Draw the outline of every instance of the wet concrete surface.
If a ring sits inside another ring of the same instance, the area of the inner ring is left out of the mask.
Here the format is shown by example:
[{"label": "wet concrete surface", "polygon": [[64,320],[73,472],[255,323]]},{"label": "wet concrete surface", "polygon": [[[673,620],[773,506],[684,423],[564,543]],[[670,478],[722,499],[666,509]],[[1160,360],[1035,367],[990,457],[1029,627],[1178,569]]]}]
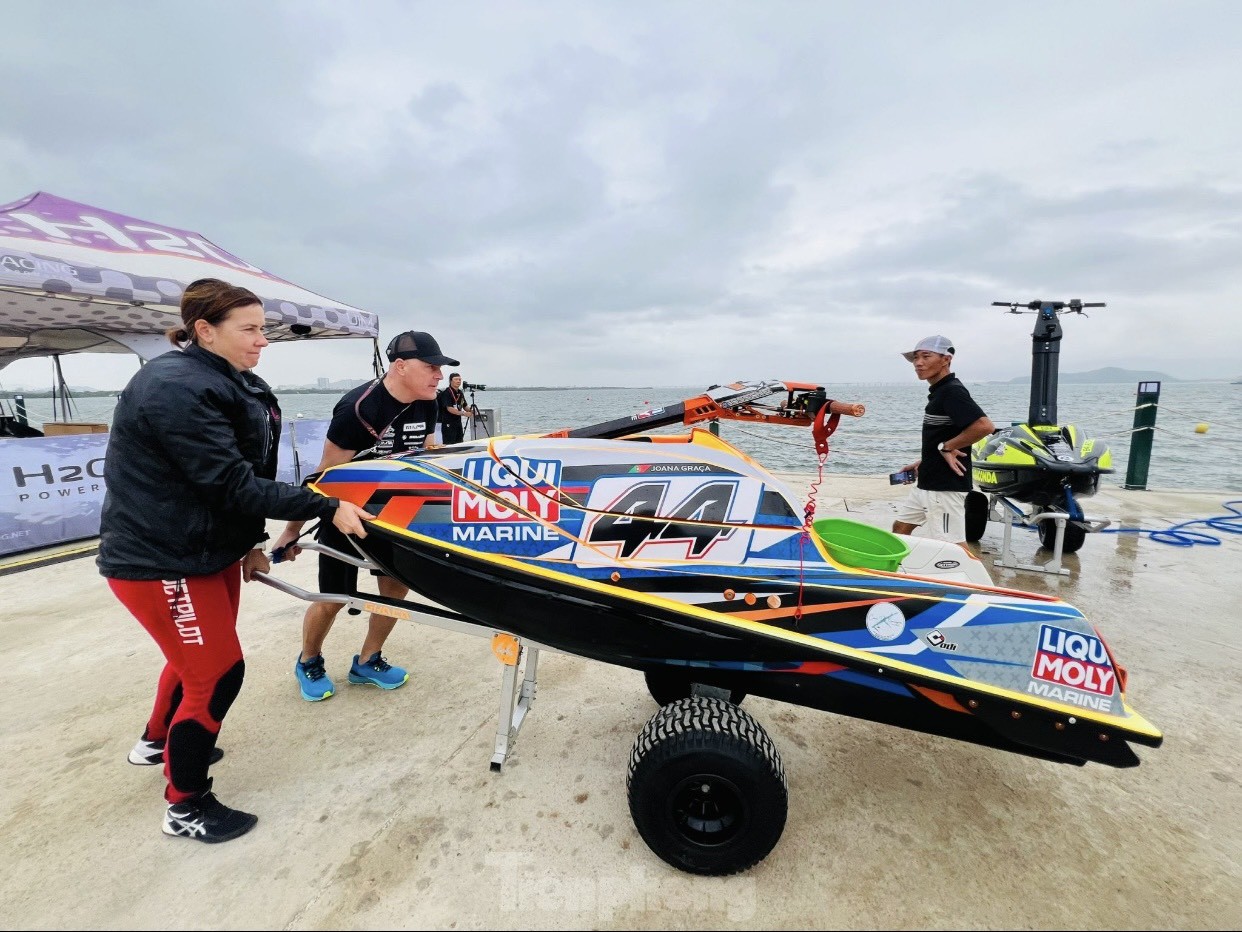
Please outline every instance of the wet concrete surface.
[{"label": "wet concrete surface", "polygon": [[[361,644],[364,620],[342,614],[324,652],[339,694],[319,705],[300,700],[293,672],[304,603],[255,583],[244,588],[240,632],[247,658],[246,684],[221,733],[226,758],[212,769],[223,802],[260,814],[257,829],[233,842],[211,847],[162,835],[162,773],[124,760],[146,721],[161,660],[154,644],[113,598],[89,559],[49,566],[0,579],[0,649],[5,671],[0,737],[0,914],[11,928],[636,928],[1238,928],[1242,923],[1242,680],[1239,676],[1242,538],[1225,535],[1220,547],[1173,548],[1132,536],[1099,534],[1066,561],[1071,578],[992,569],[997,584],[1064,597],[1096,623],[1130,676],[1127,700],[1167,736],[1161,749],[1140,748],[1138,769],[1059,765],[753,697],[743,706],[768,730],[782,755],[790,786],[789,822],[773,854],[747,873],[706,879],[677,872],[651,853],[633,827],[625,797],[626,765],[633,739],[657,708],[633,671],[562,655],[541,657],[538,698],[504,772],[490,772],[500,671],[486,640],[412,624],[397,627],[386,654],[412,673],[408,686],[391,693],[345,683],[347,664]],[[1221,512],[1225,494],[1114,492],[1093,498],[1088,512],[1151,528]],[[897,490],[884,480],[831,478],[820,495],[819,511],[888,526]],[[314,562],[278,567],[280,577],[313,589]],[[1015,548],[1024,561],[1037,557],[1035,534],[1019,531]],[[992,523],[984,539],[984,557],[999,547],[1000,527]]]}]

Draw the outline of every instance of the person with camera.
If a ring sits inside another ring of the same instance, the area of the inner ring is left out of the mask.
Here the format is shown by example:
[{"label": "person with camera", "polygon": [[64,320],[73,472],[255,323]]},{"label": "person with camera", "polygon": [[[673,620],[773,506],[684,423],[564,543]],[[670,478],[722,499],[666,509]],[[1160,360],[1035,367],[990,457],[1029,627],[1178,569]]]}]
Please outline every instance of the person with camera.
[{"label": "person with camera", "polygon": [[438,393],[437,400],[439,421],[441,426],[442,441],[446,445],[461,443],[464,437],[463,417],[470,419],[471,412],[462,389],[462,378],[460,373],[454,372],[449,375],[449,385]]},{"label": "person with camera", "polygon": [[[335,405],[317,472],[358,458],[421,451],[433,436],[438,414],[437,397],[443,366],[460,364],[442,353],[436,340],[427,332],[407,331],[394,338],[385,351],[391,365],[383,377],[348,391]],[[294,667],[302,698],[311,702],[325,700],[335,694],[335,685],[327,674],[321,649],[341,607],[341,603],[313,602],[304,615],[302,648]],[[388,690],[399,688],[409,679],[406,669],[390,665],[381,653],[397,619],[373,612],[360,652],[354,656],[347,681]],[[319,558],[319,592],[350,595],[357,593],[358,567],[320,553]],[[302,549],[297,544],[304,522],[291,521],[275,544],[285,559],[294,560]],[[347,554],[353,552],[347,540],[328,524],[320,524],[319,539],[322,544]],[[397,600],[405,597],[409,588],[398,581],[374,571],[380,595]]]},{"label": "person with camera", "polygon": [[927,524],[933,537],[966,546],[965,500],[972,487],[970,448],[973,443],[993,432],[994,425],[951,369],[956,349],[947,337],[936,335],[921,339],[913,350],[902,354],[914,367],[917,378],[928,383],[929,393],[922,426],[922,457],[896,474],[906,483],[917,481],[917,486],[898,507],[898,516],[891,529],[898,534],[911,534],[918,526]]}]

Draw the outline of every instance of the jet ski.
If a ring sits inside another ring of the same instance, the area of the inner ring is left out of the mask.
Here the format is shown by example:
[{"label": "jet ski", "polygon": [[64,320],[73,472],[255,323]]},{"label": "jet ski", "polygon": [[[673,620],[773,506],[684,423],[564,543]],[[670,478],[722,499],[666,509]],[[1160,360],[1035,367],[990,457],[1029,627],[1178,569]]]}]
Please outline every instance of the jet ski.
[{"label": "jet ski", "polygon": [[[633,745],[627,782],[632,813],[641,835],[659,856],[685,871],[721,875],[745,869],[765,857],[779,839],[786,818],[787,782],[774,743],[738,702],[757,695],[1056,762],[1131,767],[1140,762],[1131,745],[1160,746],[1162,734],[1127,704],[1127,675],[1100,634],[1078,609],[1056,598],[1000,588],[953,575],[970,556],[954,544],[923,540],[919,575],[903,571],[907,542],[882,530],[868,529],[897,550],[857,548],[856,538],[828,532],[788,487],[746,454],[696,423],[726,419],[811,426],[822,465],[841,413],[860,413],[862,408],[829,400],[820,386],[768,380],[714,387],[702,396],[612,421],[544,436],[509,436],[331,467],[311,482],[320,493],[353,502],[375,515],[365,539],[350,541],[366,560],[469,623],[505,632],[536,645],[642,671],[661,708]],[[675,423],[691,428],[675,435],[648,432]]]},{"label": "jet ski", "polygon": [[[1059,354],[1062,331],[1059,316],[1066,313],[1083,314],[1084,308],[1103,307],[1104,303],[1085,303],[1077,299],[1068,302],[1037,300],[1024,304],[993,301],[993,306],[1009,307],[1009,314],[1032,313],[1039,315],[1032,336],[1032,362],[1030,400],[1027,421],[997,431],[975,443],[972,452],[972,479],[983,493],[1031,505],[1042,545],[1053,550],[1057,526],[1051,520],[1037,520],[1042,511],[1066,514],[1062,553],[1073,553],[1081,548],[1090,525],[1076,499],[1096,494],[1101,475],[1113,472],[1111,451],[1106,443],[1087,436],[1074,425],[1057,425],[1057,405]],[[968,515],[968,540],[979,540],[986,522],[988,506],[974,500]]]}]

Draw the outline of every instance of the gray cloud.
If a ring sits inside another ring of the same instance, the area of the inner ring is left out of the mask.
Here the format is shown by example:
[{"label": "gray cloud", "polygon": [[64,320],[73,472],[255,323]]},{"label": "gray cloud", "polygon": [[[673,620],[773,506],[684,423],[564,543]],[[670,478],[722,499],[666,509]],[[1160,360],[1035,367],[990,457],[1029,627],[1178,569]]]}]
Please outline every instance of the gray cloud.
[{"label": "gray cloud", "polygon": [[[578,4],[215,4],[207,11],[159,4],[72,4],[55,20],[33,6],[6,11],[6,56],[0,62],[0,174],[4,202],[38,189],[203,233],[234,253],[310,289],[380,313],[385,334],[417,324],[470,351],[489,382],[667,384],[769,376],[858,380],[910,378],[895,349],[932,330],[955,330],[978,378],[1016,375],[1028,327],[992,315],[991,299],[1077,296],[1110,301],[1109,308],[1073,331],[1073,363],[1184,366],[1183,375],[1237,375],[1239,272],[1242,190],[1236,159],[1242,127],[1221,94],[1240,77],[1234,49],[1242,12],[1230,3],[1049,5],[1037,11],[950,3],[931,8],[689,2],[616,7]],[[355,369],[368,353],[344,343],[305,354],[316,365]],[[286,352],[270,355],[273,382],[301,380],[305,368]]]}]

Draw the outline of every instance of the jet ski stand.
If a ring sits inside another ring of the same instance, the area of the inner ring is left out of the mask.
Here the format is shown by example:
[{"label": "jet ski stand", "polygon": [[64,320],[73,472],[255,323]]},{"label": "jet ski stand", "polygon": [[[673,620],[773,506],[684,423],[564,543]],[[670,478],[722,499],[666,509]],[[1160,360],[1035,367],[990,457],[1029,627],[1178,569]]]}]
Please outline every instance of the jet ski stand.
[{"label": "jet ski stand", "polygon": [[[493,653],[502,664],[497,727],[493,754],[490,763],[491,770],[499,773],[513,751],[521,728],[536,696],[539,652],[551,649],[500,631],[489,629],[468,621],[460,614],[429,604],[404,599],[396,600],[372,594],[347,595],[312,592],[263,572],[255,572],[254,578],[273,588],[307,602],[340,603],[353,613],[374,613],[479,637],[490,637]],[[298,544],[304,550],[313,550],[363,569],[378,569],[372,562],[356,555],[346,554],[312,540]]]},{"label": "jet ski stand", "polygon": [[[1029,514],[1010,498],[997,494],[990,494],[988,505],[988,518],[1003,523],[1003,534],[1001,556],[993,562],[998,567],[1063,576],[1070,576],[1072,571],[1062,566],[1062,561],[1066,527],[1072,520],[1086,532],[1100,531],[1111,523],[1108,519],[1088,519],[1081,515],[1075,517],[1064,511],[1036,508]],[[1055,522],[1055,536],[1052,559],[1045,565],[1019,562],[1012,551],[1012,533],[1014,526],[1038,529],[1043,522]]]}]

